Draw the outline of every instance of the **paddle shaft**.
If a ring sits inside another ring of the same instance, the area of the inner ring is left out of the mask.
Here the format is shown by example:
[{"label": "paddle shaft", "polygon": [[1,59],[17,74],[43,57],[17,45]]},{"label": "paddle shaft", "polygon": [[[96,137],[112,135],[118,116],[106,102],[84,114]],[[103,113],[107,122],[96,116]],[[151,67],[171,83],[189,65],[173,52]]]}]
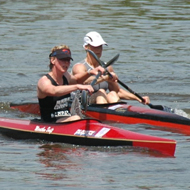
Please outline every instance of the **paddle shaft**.
[{"label": "paddle shaft", "polygon": [[[174,113],[173,109],[165,106],[159,105],[155,105],[149,103],[147,104],[150,108],[154,109],[161,110],[171,113]],[[135,92],[131,89],[125,84],[121,81],[118,79],[118,83],[126,89],[137,97],[142,101],[143,104],[145,101],[142,96],[141,96],[137,93]],[[108,73],[111,78],[112,76],[112,75],[108,70],[107,73]]]},{"label": "paddle shaft", "polygon": [[130,92],[140,99],[143,103],[144,102],[146,101],[142,98],[144,97],[142,97],[131,89],[121,81],[118,79],[118,83],[125,88]]},{"label": "paddle shaft", "polygon": [[93,86],[97,83],[98,78],[101,76],[101,72],[99,70],[98,73],[91,83],[90,85]]},{"label": "paddle shaft", "polygon": [[[125,84],[121,81],[118,79],[118,83],[125,88],[130,92],[140,99],[143,103],[144,102],[146,101],[142,98],[144,97],[142,97],[131,89]],[[110,77],[113,77],[111,73],[108,71],[107,72]],[[106,68],[106,70],[107,70],[107,69]]]}]

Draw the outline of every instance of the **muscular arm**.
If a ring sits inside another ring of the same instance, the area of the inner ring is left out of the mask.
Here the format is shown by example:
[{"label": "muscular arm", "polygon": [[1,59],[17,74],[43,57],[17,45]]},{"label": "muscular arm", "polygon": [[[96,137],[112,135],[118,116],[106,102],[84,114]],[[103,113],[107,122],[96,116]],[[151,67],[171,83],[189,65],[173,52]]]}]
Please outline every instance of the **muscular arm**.
[{"label": "muscular arm", "polygon": [[[105,69],[101,67],[100,66],[93,69],[88,72],[86,68],[83,64],[77,63],[79,64],[74,65],[72,70],[72,74],[73,74],[77,82],[77,83],[82,84],[90,84],[95,77],[94,75],[97,75],[99,70],[102,73],[106,72],[105,71]],[[105,80],[105,78],[99,77],[99,80],[98,78],[97,83],[99,83]],[[91,76],[92,75],[94,76]]]},{"label": "muscular arm", "polygon": [[84,65],[79,63],[80,64],[75,64],[72,69],[72,73],[76,79],[77,83],[82,84],[90,77],[90,75],[87,71],[85,66]]},{"label": "muscular arm", "polygon": [[52,85],[49,79],[48,80],[46,76],[44,76],[38,81],[37,90],[37,94],[38,98],[45,98],[47,96],[61,96],[69,93],[76,90],[88,90],[90,93],[93,92],[93,88],[89,85],[74,84],[72,85],[64,85],[56,86]]},{"label": "muscular arm", "polygon": [[77,81],[75,76],[67,72],[65,72],[64,75],[67,79],[69,84],[77,84]]}]

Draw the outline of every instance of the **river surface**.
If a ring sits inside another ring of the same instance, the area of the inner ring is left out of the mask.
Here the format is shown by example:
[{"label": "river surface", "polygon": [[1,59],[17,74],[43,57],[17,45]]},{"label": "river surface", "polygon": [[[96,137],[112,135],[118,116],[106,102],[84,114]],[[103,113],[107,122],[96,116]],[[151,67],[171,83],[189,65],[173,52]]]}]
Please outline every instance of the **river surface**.
[{"label": "river surface", "polygon": [[[120,54],[119,60],[113,66],[120,79],[132,89],[142,95],[148,95],[153,104],[160,104],[180,110],[188,115],[190,114],[190,75],[189,71],[190,63],[190,2],[186,0],[132,0],[109,1],[97,0],[86,1],[82,0],[59,0],[55,1],[49,0],[36,0],[30,1],[12,0],[0,0],[0,117],[6,117],[27,119],[34,117],[9,108],[9,103],[20,100],[32,100],[36,98],[36,85],[39,78],[48,71],[48,56],[52,47],[61,44],[68,44],[72,50],[73,64],[83,59],[85,55],[83,47],[83,38],[86,33],[92,31],[98,31],[108,44],[105,48],[101,60],[108,61],[119,52]],[[155,156],[148,152],[120,147],[116,148],[104,148],[84,147],[55,143],[49,143],[41,141],[30,141],[16,140],[0,135],[0,156],[0,188],[6,190],[19,189],[29,189],[33,190],[40,189],[75,189],[79,190],[88,189],[102,189],[110,190],[114,189],[149,190],[182,190],[190,189],[190,137],[170,131],[162,131],[142,124],[134,125],[128,125],[112,123],[112,125],[133,131],[177,140],[177,146],[175,158]],[[138,102],[129,101],[130,104],[141,106]]]}]

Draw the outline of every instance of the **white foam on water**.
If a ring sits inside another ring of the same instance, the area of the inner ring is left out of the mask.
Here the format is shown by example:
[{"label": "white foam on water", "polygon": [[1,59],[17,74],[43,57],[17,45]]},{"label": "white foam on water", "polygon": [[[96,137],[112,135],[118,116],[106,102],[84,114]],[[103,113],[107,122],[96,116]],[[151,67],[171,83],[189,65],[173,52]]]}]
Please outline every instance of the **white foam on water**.
[{"label": "white foam on water", "polygon": [[184,111],[180,109],[175,109],[177,108],[173,109],[173,112],[178,115],[188,118],[190,118],[189,115],[190,114],[188,114]]}]

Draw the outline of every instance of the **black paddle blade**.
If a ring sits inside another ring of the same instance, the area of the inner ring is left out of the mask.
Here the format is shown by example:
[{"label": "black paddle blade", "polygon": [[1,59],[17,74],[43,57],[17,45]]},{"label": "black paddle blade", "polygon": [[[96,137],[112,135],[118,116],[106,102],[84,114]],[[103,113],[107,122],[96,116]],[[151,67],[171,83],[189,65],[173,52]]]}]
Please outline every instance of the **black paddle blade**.
[{"label": "black paddle blade", "polygon": [[104,65],[103,67],[107,67],[111,65],[118,60],[120,54],[118,54],[109,61],[105,64],[104,62]]},{"label": "black paddle blade", "polygon": [[87,109],[88,102],[88,98],[87,91],[83,90],[81,94],[81,106],[82,110],[86,111]]},{"label": "black paddle blade", "polygon": [[90,53],[96,60],[100,65],[102,64],[101,61],[97,56],[92,50],[86,49],[86,51]]},{"label": "black paddle blade", "polygon": [[150,108],[159,110],[171,113],[174,113],[174,110],[173,109],[166,106],[159,105],[155,105],[149,104],[148,105]]},{"label": "black paddle blade", "polygon": [[163,111],[171,113],[175,113],[174,109],[171,108],[166,106],[163,106],[164,110]]},{"label": "black paddle blade", "polygon": [[95,53],[91,50],[87,49],[86,51],[90,53],[96,60],[99,64],[100,65],[105,68],[111,65],[116,61],[118,60],[119,56],[119,54],[118,54],[115,56],[109,61],[105,64],[104,62],[99,59]]}]

